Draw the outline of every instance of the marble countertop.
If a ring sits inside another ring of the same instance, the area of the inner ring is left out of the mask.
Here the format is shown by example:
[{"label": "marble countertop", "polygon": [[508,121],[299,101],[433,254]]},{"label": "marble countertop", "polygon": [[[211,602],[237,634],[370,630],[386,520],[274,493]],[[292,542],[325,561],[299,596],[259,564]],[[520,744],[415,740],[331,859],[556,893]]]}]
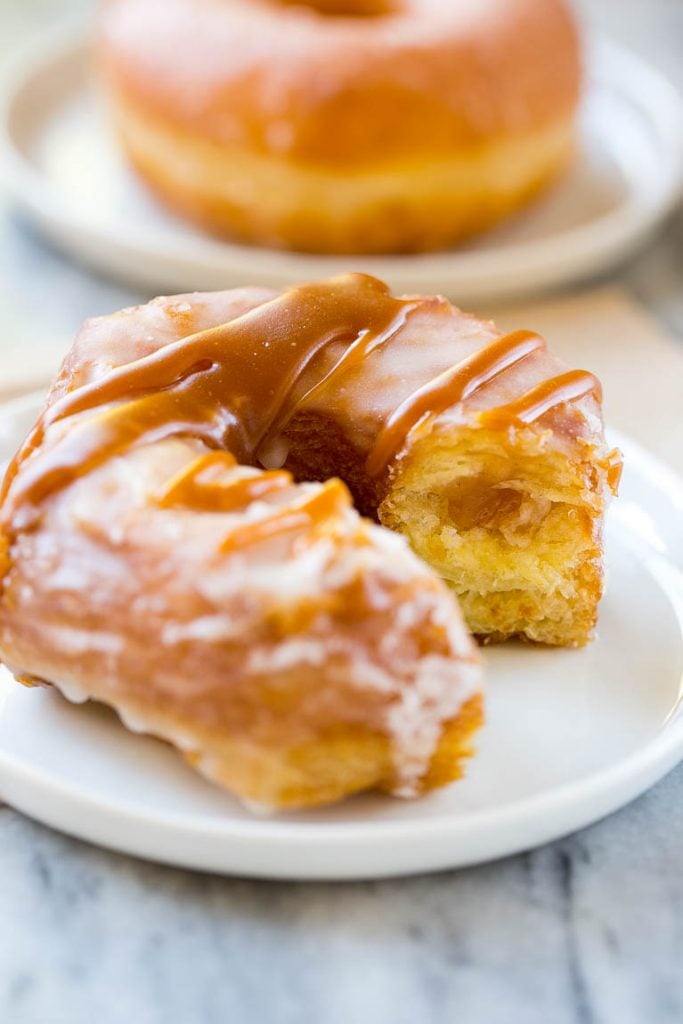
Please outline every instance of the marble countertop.
[{"label": "marble countertop", "polygon": [[[249,882],[201,875],[147,864],[99,850],[54,833],[0,804],[0,1023],[5,1024],[316,1024],[580,1024],[682,1024],[683,1013],[683,765],[631,806],[581,833],[525,855],[458,872],[386,882],[334,885]],[[29,348],[48,358],[63,348],[83,317],[127,305],[138,297],[67,262],[12,213],[0,194],[0,363]],[[580,5],[594,19],[662,64],[683,84],[683,4],[678,0],[586,0]],[[674,332],[683,335],[683,220],[678,215],[647,250],[614,276]],[[0,51],[68,9],[87,10],[88,0],[54,3],[49,0],[0,0]]]}]

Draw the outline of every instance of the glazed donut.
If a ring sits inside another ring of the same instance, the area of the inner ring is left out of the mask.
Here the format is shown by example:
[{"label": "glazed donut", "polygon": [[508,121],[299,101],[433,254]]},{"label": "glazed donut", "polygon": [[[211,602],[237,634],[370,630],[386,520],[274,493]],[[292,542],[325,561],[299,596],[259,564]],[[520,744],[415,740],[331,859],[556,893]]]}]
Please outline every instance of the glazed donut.
[{"label": "glazed donut", "polygon": [[109,0],[104,9],[99,40],[100,61],[123,146],[133,164],[161,200],[214,233],[261,245],[327,253],[400,253],[447,247],[518,209],[559,173],[570,156],[581,74],[577,31],[564,0],[302,0],[164,0]]},{"label": "glazed donut", "polygon": [[601,525],[608,490],[615,487],[620,463],[602,440],[599,382],[590,373],[564,368],[532,331],[504,334],[437,298],[395,297],[375,278],[352,274],[279,292],[251,289],[167,298],[85,323],[53,387],[46,409],[6,473],[0,515],[3,590],[0,605],[0,658],[21,676],[51,682],[72,699],[94,698],[115,707],[126,724],[170,740],[204,773],[250,802],[277,808],[322,803],[371,786],[410,796],[458,777],[481,713],[479,665],[454,599],[437,575],[411,553],[401,537],[358,517],[350,503],[401,532],[460,595],[472,629],[496,639],[518,634],[553,643],[582,644],[591,632],[601,588]]}]

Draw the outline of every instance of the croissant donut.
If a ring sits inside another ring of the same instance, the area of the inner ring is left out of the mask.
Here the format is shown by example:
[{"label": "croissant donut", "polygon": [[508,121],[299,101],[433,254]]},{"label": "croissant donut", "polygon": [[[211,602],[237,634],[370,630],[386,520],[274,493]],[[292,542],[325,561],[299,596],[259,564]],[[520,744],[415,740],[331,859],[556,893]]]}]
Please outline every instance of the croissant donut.
[{"label": "croissant donut", "polygon": [[395,326],[385,316],[385,293],[351,280],[274,296],[254,290],[163,300],[85,324],[49,396],[47,408],[7,474],[1,524],[5,564],[0,617],[0,656],[23,680],[51,682],[73,701],[95,698],[112,706],[130,728],[157,735],[177,746],[192,765],[248,802],[271,809],[321,804],[372,786],[408,797],[457,778],[481,718],[480,665],[452,594],[411,552],[401,538],[358,517],[341,481],[295,484],[288,472],[254,466],[259,442],[283,415],[317,348],[337,334],[377,325],[377,342]]},{"label": "croissant donut", "polygon": [[260,245],[329,253],[388,253],[441,249],[489,226],[527,202],[566,165],[572,146],[574,116],[579,94],[580,66],[577,32],[568,5],[560,0],[347,0],[108,0],[104,8],[99,41],[100,62],[122,144],[134,166],[165,203],[213,232]]},{"label": "croissant donut", "polygon": [[478,660],[448,588],[393,534],[358,517],[350,502],[403,533],[460,595],[472,629],[498,638],[518,633],[555,643],[584,643],[592,627],[601,587],[600,529],[607,490],[616,484],[619,464],[602,439],[598,382],[590,373],[565,369],[531,331],[504,335],[437,298],[395,297],[375,278],[353,274],[280,292],[252,289],[166,298],[85,324],[52,389],[46,410],[6,473],[0,523],[5,564],[0,619],[0,656],[17,673],[53,683],[73,699],[95,698],[114,706],[126,723],[175,743],[198,769],[249,801],[277,808],[320,803],[372,786],[409,796],[458,777],[481,713]]}]

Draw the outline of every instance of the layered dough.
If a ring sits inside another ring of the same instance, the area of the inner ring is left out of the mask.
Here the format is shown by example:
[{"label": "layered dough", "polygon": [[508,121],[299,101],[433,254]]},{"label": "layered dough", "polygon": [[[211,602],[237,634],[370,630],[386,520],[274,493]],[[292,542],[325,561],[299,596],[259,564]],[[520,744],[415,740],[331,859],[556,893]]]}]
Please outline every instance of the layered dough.
[{"label": "layered dough", "polygon": [[563,0],[363,0],[311,0],[294,4],[271,0],[111,0],[104,6],[98,53],[119,134],[128,157],[156,194],[172,208],[215,233],[262,245],[328,253],[414,252],[446,247],[493,224],[525,203],[564,169],[571,155],[580,81],[579,46],[571,13]]},{"label": "layered dough", "polygon": [[[0,623],[0,657],[21,676],[53,683],[73,699],[93,697],[114,706],[129,725],[173,742],[196,768],[248,801],[272,807],[306,806],[372,787],[410,796],[458,777],[481,717],[480,666],[452,592],[460,596],[471,630],[497,640],[516,635],[550,643],[583,644],[591,635],[602,584],[601,532],[606,497],[618,478],[619,459],[603,443],[598,381],[585,371],[567,371],[531,331],[505,335],[437,298],[393,297],[380,281],[351,274],[281,292],[253,289],[165,298],[85,324],[51,391],[47,408],[6,474],[0,523],[4,568]],[[393,532],[359,517],[358,510],[392,528]],[[409,551],[403,533],[431,568]]]}]

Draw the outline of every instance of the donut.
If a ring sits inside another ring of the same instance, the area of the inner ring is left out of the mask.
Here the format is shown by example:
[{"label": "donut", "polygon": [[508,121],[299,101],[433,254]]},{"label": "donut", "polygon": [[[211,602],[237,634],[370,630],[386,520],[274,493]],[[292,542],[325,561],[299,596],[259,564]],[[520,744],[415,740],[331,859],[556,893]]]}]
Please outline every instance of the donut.
[{"label": "donut", "polygon": [[404,253],[446,248],[493,224],[525,204],[561,172],[571,155],[581,75],[577,29],[564,0],[343,0],[164,0],[107,0],[98,37],[99,64],[121,142],[133,166],[164,203],[211,232],[257,245],[323,253]]},{"label": "donut", "polygon": [[204,774],[251,803],[278,809],[323,803],[371,787],[410,797],[458,777],[481,717],[480,666],[455,599],[459,596],[471,630],[496,640],[515,635],[556,644],[583,644],[591,633],[602,583],[601,527],[608,493],[617,486],[620,462],[602,438],[599,383],[591,373],[567,369],[530,330],[504,334],[436,297],[394,297],[383,283],[364,274],[350,274],[277,292],[255,288],[165,298],[85,323],[62,367],[38,422],[6,471],[0,504],[0,657],[19,677],[51,683],[73,700],[94,698],[114,707],[127,725],[169,740]]}]

